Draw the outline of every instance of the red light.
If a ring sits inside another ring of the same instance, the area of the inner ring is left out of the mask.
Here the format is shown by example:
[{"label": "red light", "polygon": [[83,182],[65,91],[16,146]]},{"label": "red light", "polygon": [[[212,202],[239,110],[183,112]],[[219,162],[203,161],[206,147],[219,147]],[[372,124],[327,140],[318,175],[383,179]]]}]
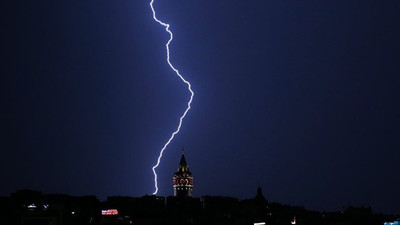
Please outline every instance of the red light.
[{"label": "red light", "polygon": [[116,209],[109,209],[105,210],[102,210],[102,215],[118,215],[118,210]]}]

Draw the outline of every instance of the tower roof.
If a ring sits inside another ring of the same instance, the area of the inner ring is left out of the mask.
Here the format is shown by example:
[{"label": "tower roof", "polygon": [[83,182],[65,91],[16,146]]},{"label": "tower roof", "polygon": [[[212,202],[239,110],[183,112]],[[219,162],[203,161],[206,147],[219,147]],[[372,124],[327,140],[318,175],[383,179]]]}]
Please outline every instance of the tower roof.
[{"label": "tower roof", "polygon": [[182,150],[182,154],[179,165],[177,171],[177,173],[190,173],[189,168],[184,155],[184,150]]}]

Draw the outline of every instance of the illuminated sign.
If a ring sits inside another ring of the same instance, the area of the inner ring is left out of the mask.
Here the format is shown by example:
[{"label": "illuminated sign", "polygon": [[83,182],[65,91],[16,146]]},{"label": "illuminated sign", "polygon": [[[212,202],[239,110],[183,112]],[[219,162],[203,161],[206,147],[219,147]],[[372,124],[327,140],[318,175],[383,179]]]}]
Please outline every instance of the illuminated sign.
[{"label": "illuminated sign", "polygon": [[116,209],[108,209],[106,210],[101,210],[103,216],[104,215],[118,215],[118,210]]}]

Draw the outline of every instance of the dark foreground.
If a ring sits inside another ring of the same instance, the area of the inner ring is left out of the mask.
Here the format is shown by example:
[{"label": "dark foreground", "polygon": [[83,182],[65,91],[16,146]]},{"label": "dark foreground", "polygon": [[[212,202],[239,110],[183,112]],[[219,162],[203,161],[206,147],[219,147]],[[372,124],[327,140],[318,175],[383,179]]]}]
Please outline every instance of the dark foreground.
[{"label": "dark foreground", "polygon": [[252,225],[256,224],[277,225],[301,224],[308,225],[363,225],[376,224],[382,225],[386,222],[395,221],[398,216],[392,215],[373,214],[369,207],[350,207],[338,212],[320,212],[307,210],[303,207],[296,207],[283,205],[276,203],[268,203],[262,194],[260,188],[254,198],[240,201],[236,198],[215,196],[204,196],[200,198],[189,198],[149,196],[144,196],[139,198],[118,196],[110,197],[105,202],[101,202],[94,196],[74,197],[60,194],[44,195],[36,191],[24,190],[15,192],[9,197],[0,197],[0,225],[86,225],[90,224],[97,225],[121,225],[125,224],[152,225],[172,224],[215,225],[235,224]]}]

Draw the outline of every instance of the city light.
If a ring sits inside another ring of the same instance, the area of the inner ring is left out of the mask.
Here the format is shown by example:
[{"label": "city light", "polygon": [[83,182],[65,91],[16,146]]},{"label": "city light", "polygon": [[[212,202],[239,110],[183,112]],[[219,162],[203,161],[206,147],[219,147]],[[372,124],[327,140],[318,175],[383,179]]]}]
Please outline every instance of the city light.
[{"label": "city light", "polygon": [[118,210],[116,209],[107,209],[105,210],[101,210],[103,216],[104,215],[108,215],[106,216],[111,215],[118,215]]},{"label": "city light", "polygon": [[400,225],[400,217],[399,219],[393,222],[385,222],[384,225]]},{"label": "city light", "polygon": [[295,225],[296,223],[296,217],[294,216],[293,220],[291,222],[292,225]]},{"label": "city light", "polygon": [[34,204],[31,204],[26,207],[29,209],[35,209],[38,207]]}]

